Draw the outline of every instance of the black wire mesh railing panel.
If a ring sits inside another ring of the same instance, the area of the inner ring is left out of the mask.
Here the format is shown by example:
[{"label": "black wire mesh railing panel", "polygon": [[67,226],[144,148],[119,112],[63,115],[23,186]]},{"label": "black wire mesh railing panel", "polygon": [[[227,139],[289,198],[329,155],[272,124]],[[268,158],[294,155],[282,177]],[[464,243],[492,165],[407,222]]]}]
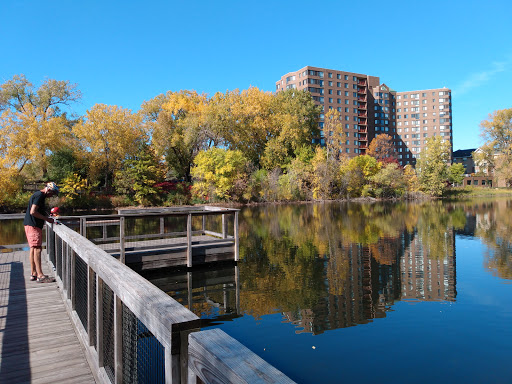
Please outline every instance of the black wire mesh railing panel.
[{"label": "black wire mesh railing panel", "polygon": [[92,344],[93,346],[97,351],[97,301],[96,303],[97,291],[96,274],[93,270],[92,275],[92,291],[91,316],[91,327],[90,325]]},{"label": "black wire mesh railing panel", "polygon": [[55,243],[56,255],[57,262],[56,269],[57,274],[62,280],[62,261],[63,243],[61,238],[57,236],[56,236],[55,240],[56,244]]},{"label": "black wire mesh railing panel", "polygon": [[49,255],[49,259],[53,266],[55,266],[55,250],[56,252],[55,245],[55,234],[53,230],[48,225],[47,227],[49,243],[48,245],[47,243],[47,251]]},{"label": "black wire mesh railing panel", "polygon": [[164,347],[137,317],[123,304],[122,330],[123,338],[123,383],[165,383],[165,366]]},{"label": "black wire mesh railing panel", "polygon": [[75,261],[75,285],[73,289],[75,297],[75,310],[85,330],[89,329],[88,328],[88,267],[86,263],[76,254]]},{"label": "black wire mesh railing panel", "polygon": [[114,354],[114,295],[112,290],[106,285],[104,285],[103,294],[103,359],[104,367],[108,377],[110,378],[111,382],[114,382],[115,377],[115,373],[114,369],[115,365]]}]

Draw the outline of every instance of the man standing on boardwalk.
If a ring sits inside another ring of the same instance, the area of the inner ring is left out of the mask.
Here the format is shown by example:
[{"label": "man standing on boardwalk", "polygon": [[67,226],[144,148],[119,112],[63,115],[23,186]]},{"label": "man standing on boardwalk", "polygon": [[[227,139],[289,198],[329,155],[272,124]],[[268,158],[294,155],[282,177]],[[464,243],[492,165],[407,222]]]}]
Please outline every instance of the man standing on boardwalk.
[{"label": "man standing on boardwalk", "polygon": [[27,239],[30,247],[31,281],[36,281],[42,283],[46,283],[55,282],[54,278],[44,275],[42,271],[41,257],[42,245],[42,230],[45,221],[53,224],[54,219],[46,215],[45,206],[45,199],[58,194],[59,190],[58,186],[53,182],[49,182],[44,189],[36,192],[30,198],[24,221],[24,226]]}]

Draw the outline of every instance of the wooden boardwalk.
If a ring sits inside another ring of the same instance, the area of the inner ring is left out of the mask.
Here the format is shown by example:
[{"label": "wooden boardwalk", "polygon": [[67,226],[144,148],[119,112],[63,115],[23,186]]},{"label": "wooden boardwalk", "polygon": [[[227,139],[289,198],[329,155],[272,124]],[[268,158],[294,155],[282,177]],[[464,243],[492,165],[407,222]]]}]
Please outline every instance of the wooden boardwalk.
[{"label": "wooden boardwalk", "polygon": [[[29,280],[30,268],[28,251],[16,251],[7,253],[0,253],[0,383],[92,383],[96,382],[75,331],[56,283],[37,283]],[[43,270],[49,273],[47,265],[43,261]]]}]

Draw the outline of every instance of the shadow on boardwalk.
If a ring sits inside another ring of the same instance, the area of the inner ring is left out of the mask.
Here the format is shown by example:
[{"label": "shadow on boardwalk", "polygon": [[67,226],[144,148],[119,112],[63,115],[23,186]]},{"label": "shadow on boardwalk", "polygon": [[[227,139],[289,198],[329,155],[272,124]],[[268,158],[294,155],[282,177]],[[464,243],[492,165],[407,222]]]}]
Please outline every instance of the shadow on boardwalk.
[{"label": "shadow on boardwalk", "polygon": [[9,253],[0,253],[0,383],[95,383],[94,379],[65,307],[56,283],[44,284],[29,281],[30,271],[28,251],[17,251]]}]

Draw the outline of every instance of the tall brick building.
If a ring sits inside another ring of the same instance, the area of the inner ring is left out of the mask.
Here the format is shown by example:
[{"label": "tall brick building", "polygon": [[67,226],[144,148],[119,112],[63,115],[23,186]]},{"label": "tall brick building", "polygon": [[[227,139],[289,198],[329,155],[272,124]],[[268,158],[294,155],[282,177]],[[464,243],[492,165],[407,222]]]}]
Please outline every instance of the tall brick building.
[{"label": "tall brick building", "polygon": [[399,160],[402,165],[415,164],[415,160],[424,148],[427,137],[440,136],[449,141],[452,148],[451,91],[445,88],[404,92],[397,92],[380,81],[379,77],[337,70],[307,66],[297,71],[288,73],[275,83],[277,92],[289,89],[308,90],[311,94],[316,104],[322,106],[322,112],[319,118],[320,137],[316,138],[315,142],[325,145],[324,116],[329,109],[336,109],[342,114],[344,139],[343,152],[352,157],[366,153],[372,139],[378,134],[385,133],[392,137],[396,146]]}]

